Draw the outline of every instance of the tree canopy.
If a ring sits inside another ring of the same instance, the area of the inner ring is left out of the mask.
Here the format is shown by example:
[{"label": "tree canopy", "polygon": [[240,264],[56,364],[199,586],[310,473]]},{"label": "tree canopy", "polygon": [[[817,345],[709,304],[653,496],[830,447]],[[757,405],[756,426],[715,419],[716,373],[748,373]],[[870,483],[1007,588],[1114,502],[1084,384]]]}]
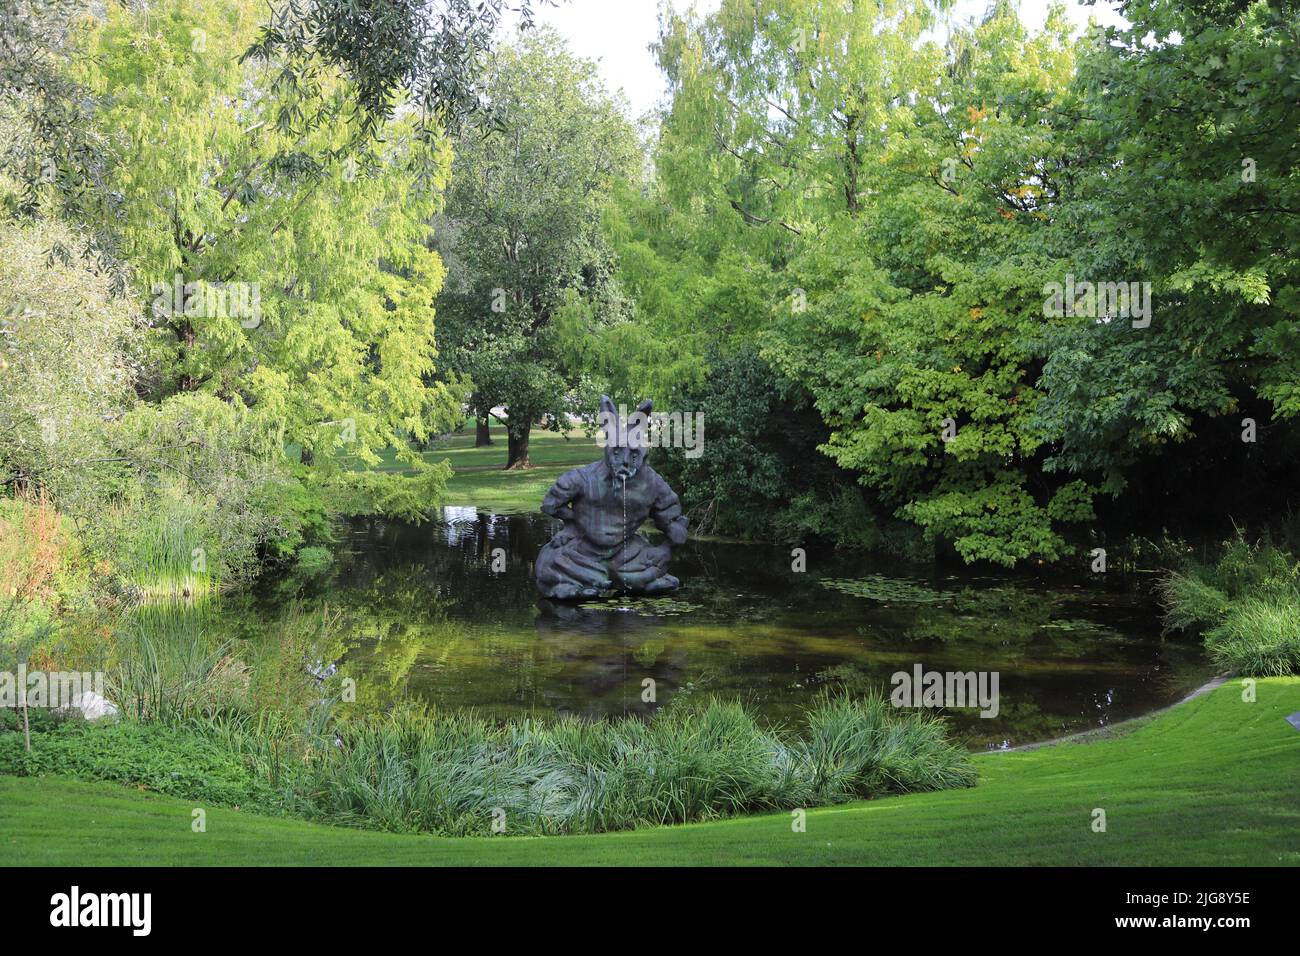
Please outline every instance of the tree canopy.
[{"label": "tree canopy", "polygon": [[618,318],[621,307],[615,259],[601,226],[601,214],[616,184],[627,181],[635,165],[636,137],[618,102],[600,87],[594,64],[569,54],[556,34],[543,29],[502,50],[483,81],[484,94],[499,125],[470,127],[459,136],[445,216],[449,227],[449,254],[457,266],[455,284],[441,299],[440,343],[454,368],[474,382],[473,404],[479,418],[502,406],[510,440],[508,465],[527,463],[527,439],[533,424],[546,420],[556,427],[590,403],[591,389],[582,390],[584,368],[565,344]]}]

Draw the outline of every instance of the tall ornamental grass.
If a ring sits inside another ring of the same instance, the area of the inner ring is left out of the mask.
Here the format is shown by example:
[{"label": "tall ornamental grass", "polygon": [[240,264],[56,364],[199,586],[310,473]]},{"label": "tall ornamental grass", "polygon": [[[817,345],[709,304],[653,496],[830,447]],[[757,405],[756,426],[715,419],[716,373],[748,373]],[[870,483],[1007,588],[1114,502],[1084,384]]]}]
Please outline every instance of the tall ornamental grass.
[{"label": "tall ornamental grass", "polygon": [[741,704],[713,701],[702,706],[668,707],[648,722],[634,718],[588,723],[569,718],[550,723],[526,720],[497,725],[469,712],[442,714],[408,710],[342,725],[331,745],[315,749],[305,768],[303,788],[317,814],[334,822],[398,831],[431,832],[449,835],[590,833],[715,819],[745,813],[820,806],[888,794],[972,786],[976,775],[968,753],[948,740],[940,720],[911,711],[898,711],[879,695],[860,700],[824,695],[809,713],[807,735],[796,737],[764,730]]},{"label": "tall ornamental grass", "polygon": [[1227,671],[1258,676],[1278,676],[1300,673],[1300,562],[1291,552],[1265,541],[1250,541],[1240,532],[1224,545],[1214,564],[1192,563],[1178,573],[1170,574],[1159,587],[1167,626],[1173,629],[1203,632],[1205,644],[1217,666]]},{"label": "tall ornamental grass", "polygon": [[1219,625],[1206,633],[1206,645],[1218,665],[1234,672],[1262,676],[1281,676],[1300,673],[1300,601],[1280,601],[1276,599],[1247,598],[1232,605]]}]

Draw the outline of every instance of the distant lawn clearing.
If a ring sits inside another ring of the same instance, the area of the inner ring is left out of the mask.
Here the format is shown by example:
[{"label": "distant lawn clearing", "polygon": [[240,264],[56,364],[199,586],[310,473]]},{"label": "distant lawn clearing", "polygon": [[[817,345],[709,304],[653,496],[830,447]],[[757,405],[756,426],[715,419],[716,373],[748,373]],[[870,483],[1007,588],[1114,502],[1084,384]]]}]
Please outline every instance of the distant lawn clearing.
[{"label": "distant lawn clearing", "polygon": [[[702,824],[588,836],[537,838],[443,838],[356,831],[207,807],[207,833],[191,833],[192,803],[100,783],[0,776],[0,858],[13,865],[138,864],[288,865],[585,864],[633,865],[856,864],[889,865],[1300,865],[1300,735],[1284,718],[1300,709],[1300,677],[1260,679],[1255,703],[1244,703],[1238,680],[1154,717],[1135,722],[1104,739],[977,757],[981,779],[977,788],[888,798],[808,811],[806,833],[792,833],[790,815],[780,813]],[[1093,832],[1096,809],[1106,812],[1106,832]]]},{"label": "distant lawn clearing", "polygon": [[[544,495],[556,478],[570,469],[597,460],[604,453],[594,438],[577,429],[564,434],[534,429],[530,439],[530,469],[505,471],[507,457],[505,428],[498,426],[490,429],[494,445],[476,448],[472,421],[466,430],[437,447],[421,453],[422,458],[429,462],[449,461],[455,472],[447,487],[447,496],[442,505],[472,508],[498,513],[537,512]],[[377,470],[401,473],[407,467],[397,460],[393,448],[383,451]]]}]

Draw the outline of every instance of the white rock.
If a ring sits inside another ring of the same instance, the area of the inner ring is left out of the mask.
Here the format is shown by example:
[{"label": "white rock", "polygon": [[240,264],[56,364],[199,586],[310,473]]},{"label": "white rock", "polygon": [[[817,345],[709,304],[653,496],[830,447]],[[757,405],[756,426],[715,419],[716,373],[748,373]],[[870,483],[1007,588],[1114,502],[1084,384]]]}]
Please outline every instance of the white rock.
[{"label": "white rock", "polygon": [[91,691],[86,691],[74,698],[70,709],[79,710],[87,721],[93,721],[117,715],[119,710],[117,706],[103,697]]}]

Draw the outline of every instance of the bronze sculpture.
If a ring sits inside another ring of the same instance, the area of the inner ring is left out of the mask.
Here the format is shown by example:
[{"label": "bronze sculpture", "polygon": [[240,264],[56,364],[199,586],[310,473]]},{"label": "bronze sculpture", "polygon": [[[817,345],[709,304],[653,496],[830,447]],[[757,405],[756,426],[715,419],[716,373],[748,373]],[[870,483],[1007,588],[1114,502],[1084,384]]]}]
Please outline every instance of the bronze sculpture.
[{"label": "bronze sculpture", "polygon": [[[680,582],[667,571],[672,547],[685,544],[688,524],[677,495],[646,462],[651,401],[643,402],[624,427],[609,396],[602,396],[600,408],[606,439],[603,459],[562,474],[543,498],[542,511],[565,522],[562,527],[540,551],[535,568],[536,585],[543,596],[557,600],[583,600],[621,593],[652,595],[676,591]],[[652,544],[636,532],[647,518],[666,536],[664,543]]]}]

